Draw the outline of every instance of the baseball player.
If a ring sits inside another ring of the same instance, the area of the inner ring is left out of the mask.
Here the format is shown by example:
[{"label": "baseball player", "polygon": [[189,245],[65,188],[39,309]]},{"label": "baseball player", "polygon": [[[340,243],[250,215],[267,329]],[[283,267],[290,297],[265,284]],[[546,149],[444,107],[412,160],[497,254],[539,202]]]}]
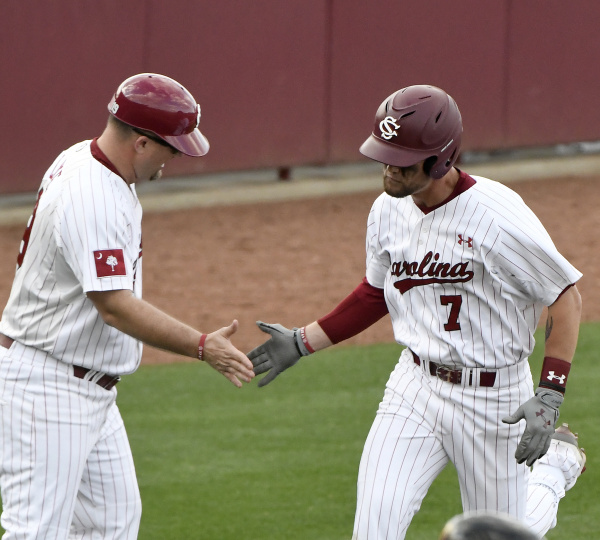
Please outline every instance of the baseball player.
[{"label": "baseball player", "polygon": [[252,364],[230,341],[238,321],[207,335],[180,322],[142,300],[142,212],[135,188],[136,182],[160,178],[164,164],[180,154],[198,157],[207,154],[210,144],[199,130],[200,108],[191,94],[177,82],[160,74],[138,74],[123,81],[110,101],[107,126],[99,138],[80,142],[60,154],[45,175],[21,245],[13,287],[0,324],[0,481],[3,509],[1,522],[6,532],[4,539],[137,538],[141,512],[140,497],[128,438],[115,401],[119,377],[134,372],[140,363],[142,343],[205,361],[238,387],[253,379]]},{"label": "baseball player", "polygon": [[[420,85],[401,89],[384,100],[376,114],[373,133],[360,148],[362,154],[383,164],[384,193],[375,200],[368,218],[366,240],[366,277],[333,311],[306,326],[292,329],[258,322],[258,327],[272,338],[249,353],[256,374],[268,372],[258,385],[263,387],[300,358],[356,335],[389,312],[396,341],[405,347],[390,378],[362,454],[358,478],[354,540],[402,539],[434,479],[450,461],[456,466],[464,510],[494,509],[525,521],[529,467],[548,451],[577,341],[582,301],[575,284],[582,275],[559,253],[539,220],[514,191],[489,179],[469,175],[454,166],[461,147],[462,119],[455,101],[440,88]],[[548,306],[544,364],[535,394],[528,359],[534,347],[534,334],[544,306]]]}]

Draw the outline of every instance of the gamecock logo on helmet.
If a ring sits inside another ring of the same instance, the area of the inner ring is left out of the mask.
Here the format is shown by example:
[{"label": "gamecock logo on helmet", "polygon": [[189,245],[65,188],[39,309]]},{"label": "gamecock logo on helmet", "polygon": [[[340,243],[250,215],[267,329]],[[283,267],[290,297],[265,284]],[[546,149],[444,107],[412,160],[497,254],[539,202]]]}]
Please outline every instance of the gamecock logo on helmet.
[{"label": "gamecock logo on helmet", "polygon": [[399,129],[400,125],[396,124],[396,119],[388,115],[385,119],[380,122],[379,127],[381,132],[381,136],[385,139],[388,140],[397,135],[397,131],[394,129]]}]

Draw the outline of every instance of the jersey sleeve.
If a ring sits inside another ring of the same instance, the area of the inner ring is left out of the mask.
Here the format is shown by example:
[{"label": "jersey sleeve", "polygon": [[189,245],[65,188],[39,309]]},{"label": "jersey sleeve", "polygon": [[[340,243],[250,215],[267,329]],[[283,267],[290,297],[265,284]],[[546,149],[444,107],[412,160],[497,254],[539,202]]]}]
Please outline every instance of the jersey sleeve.
[{"label": "jersey sleeve", "polygon": [[366,241],[366,278],[369,284],[380,289],[384,288],[387,274],[391,263],[389,253],[382,246],[379,240],[382,218],[389,214],[389,203],[383,194],[374,202],[369,215],[367,224]]},{"label": "jersey sleeve", "polygon": [[577,282],[582,275],[557,249],[549,235],[535,214],[523,203],[519,220],[515,222],[504,220],[498,222],[496,246],[496,252],[492,260],[491,272],[525,298],[532,299],[547,306],[555,302],[565,289]]},{"label": "jersey sleeve", "polygon": [[360,333],[381,319],[388,311],[383,289],[376,288],[369,284],[365,277],[350,295],[345,298],[334,310],[317,321],[325,333],[334,344],[343,341]]},{"label": "jersey sleeve", "polygon": [[133,290],[135,255],[132,251],[132,228],[130,219],[126,214],[127,207],[120,193],[107,188],[107,185],[96,186],[90,181],[87,186],[83,183],[66,191],[62,199],[56,228],[64,259],[79,282],[84,292],[118,290],[122,289]]}]

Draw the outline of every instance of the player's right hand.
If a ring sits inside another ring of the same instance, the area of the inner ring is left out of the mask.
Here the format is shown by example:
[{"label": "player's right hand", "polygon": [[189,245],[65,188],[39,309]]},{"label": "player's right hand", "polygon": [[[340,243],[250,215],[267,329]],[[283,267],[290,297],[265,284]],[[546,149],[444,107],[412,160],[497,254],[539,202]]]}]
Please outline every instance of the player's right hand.
[{"label": "player's right hand", "polygon": [[229,325],[209,334],[206,339],[203,360],[212,367],[223,375],[236,386],[241,388],[244,382],[250,382],[255,375],[252,364],[248,358],[231,343],[230,338],[237,330],[239,321],[235,320]]},{"label": "player's right hand", "polygon": [[271,338],[248,353],[248,357],[251,361],[254,367],[254,373],[258,375],[267,372],[267,374],[258,384],[259,388],[265,386],[286,369],[296,364],[301,357],[310,354],[302,342],[297,328],[292,329],[288,329],[279,324],[270,324],[257,321],[257,326],[265,333],[270,334]]}]

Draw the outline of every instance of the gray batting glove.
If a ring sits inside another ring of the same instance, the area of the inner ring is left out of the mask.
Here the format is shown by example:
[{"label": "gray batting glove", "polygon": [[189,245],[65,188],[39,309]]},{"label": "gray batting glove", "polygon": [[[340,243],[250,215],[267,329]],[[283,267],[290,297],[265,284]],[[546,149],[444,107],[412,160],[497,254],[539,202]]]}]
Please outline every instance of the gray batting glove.
[{"label": "gray batting glove", "polygon": [[554,426],[559,416],[558,410],[564,399],[560,392],[540,387],[535,391],[535,396],[520,406],[514,414],[503,419],[503,423],[514,424],[525,418],[526,424],[525,431],[518,445],[515,455],[518,464],[525,462],[531,467],[536,460],[545,455],[550,445],[551,438],[555,431]]},{"label": "gray batting glove", "polygon": [[270,382],[286,369],[296,364],[301,357],[309,355],[310,353],[302,341],[299,329],[295,328],[290,330],[279,324],[270,324],[257,321],[257,326],[264,332],[270,334],[271,338],[267,341],[254,349],[247,354],[254,367],[253,371],[257,375],[267,372],[269,373],[259,381],[258,386],[262,387],[266,385]]}]

